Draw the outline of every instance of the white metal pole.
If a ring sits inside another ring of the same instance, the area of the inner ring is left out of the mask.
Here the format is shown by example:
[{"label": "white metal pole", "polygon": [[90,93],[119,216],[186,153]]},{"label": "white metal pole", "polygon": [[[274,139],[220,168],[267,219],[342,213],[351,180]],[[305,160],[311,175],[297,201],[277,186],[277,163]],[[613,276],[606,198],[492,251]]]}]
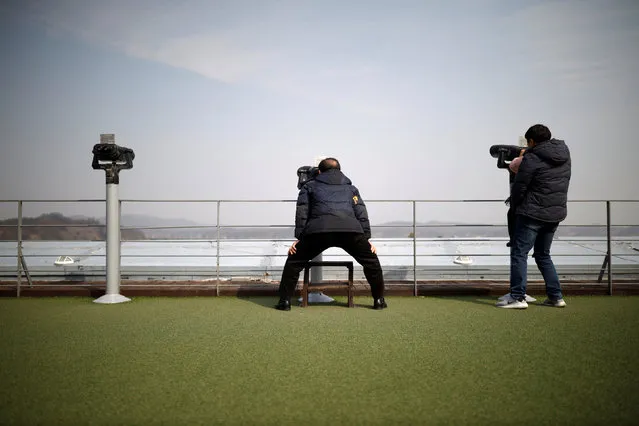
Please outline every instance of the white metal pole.
[{"label": "white metal pole", "polygon": [[120,268],[120,251],[119,228],[119,208],[118,185],[114,184],[107,184],[107,197],[106,201],[107,217],[107,228],[106,253],[107,257],[106,261],[107,267],[107,294],[119,294]]},{"label": "white metal pole", "polygon": [[[323,280],[322,267],[312,267],[311,270],[311,283],[316,284],[321,284],[322,280]],[[313,165],[318,168],[320,162],[327,157],[323,156],[315,157]],[[311,260],[320,262],[324,259],[322,253],[321,253]]]},{"label": "white metal pole", "polygon": [[[311,283],[314,284],[321,284],[323,279],[322,268],[317,266],[311,268]],[[321,253],[311,260],[320,262],[323,260],[323,256]]]},{"label": "white metal pole", "polygon": [[106,225],[107,229],[106,250],[106,264],[107,268],[106,275],[106,294],[95,300],[95,303],[111,304],[127,302],[132,300],[120,294],[120,212],[119,203],[118,184],[111,183],[107,184],[106,203]]},{"label": "white metal pole", "polygon": [[[334,301],[334,299],[326,295],[321,292],[309,292],[309,302],[314,303],[329,303]],[[310,279],[312,284],[321,284],[323,280],[323,274],[322,267],[311,267],[311,275]],[[316,156],[313,165],[318,168],[320,162],[327,156]],[[323,256],[321,252],[319,255],[311,260],[320,262],[323,261]]]}]

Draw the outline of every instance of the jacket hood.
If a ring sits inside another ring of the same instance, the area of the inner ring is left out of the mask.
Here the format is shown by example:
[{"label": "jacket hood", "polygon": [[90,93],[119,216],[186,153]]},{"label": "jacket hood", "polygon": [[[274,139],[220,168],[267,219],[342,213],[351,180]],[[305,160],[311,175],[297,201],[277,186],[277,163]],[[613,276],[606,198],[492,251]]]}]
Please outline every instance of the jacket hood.
[{"label": "jacket hood", "polygon": [[563,140],[551,139],[541,143],[529,150],[535,154],[543,161],[554,166],[558,166],[563,164],[570,160],[570,153],[568,147]]},{"label": "jacket hood", "polygon": [[335,169],[331,169],[327,171],[319,174],[314,180],[327,184],[332,185],[348,185],[352,184],[351,180],[343,174],[340,170]]}]

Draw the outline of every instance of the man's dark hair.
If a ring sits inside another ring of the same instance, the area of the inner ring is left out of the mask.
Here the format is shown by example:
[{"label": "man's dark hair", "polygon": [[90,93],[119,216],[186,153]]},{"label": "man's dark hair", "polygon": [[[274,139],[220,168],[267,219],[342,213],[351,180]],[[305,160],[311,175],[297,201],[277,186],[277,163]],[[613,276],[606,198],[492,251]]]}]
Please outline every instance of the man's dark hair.
[{"label": "man's dark hair", "polygon": [[550,130],[545,126],[541,124],[537,124],[530,127],[524,136],[527,141],[532,139],[535,143],[539,143],[544,142],[551,139],[552,136]]},{"label": "man's dark hair", "polygon": [[331,157],[330,157],[323,159],[319,164],[318,169],[319,167],[320,172],[325,172],[331,169],[334,169],[341,170],[340,162],[336,159]]}]

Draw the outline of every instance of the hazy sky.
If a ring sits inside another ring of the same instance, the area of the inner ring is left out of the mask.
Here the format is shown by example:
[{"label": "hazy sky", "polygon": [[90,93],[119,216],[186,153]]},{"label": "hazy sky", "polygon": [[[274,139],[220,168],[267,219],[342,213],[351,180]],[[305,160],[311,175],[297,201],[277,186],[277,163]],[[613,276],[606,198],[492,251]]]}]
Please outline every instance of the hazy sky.
[{"label": "hazy sky", "polygon": [[[3,92],[0,114],[0,199],[104,198],[104,173],[91,170],[91,150],[101,133],[116,133],[116,143],[135,149],[134,170],[121,172],[121,198],[154,199],[296,199],[296,169],[320,155],[336,156],[365,199],[504,199],[507,195],[507,177],[488,154],[490,144],[515,143],[531,124],[544,123],[570,146],[573,158],[572,199],[639,198],[639,150],[635,136],[639,113],[639,1],[562,1],[478,0],[427,1],[241,0],[110,0],[3,1],[0,7],[1,77]],[[209,218],[213,207],[152,205],[149,210],[157,215]],[[459,211],[470,222],[481,215],[468,206]],[[394,214],[380,212],[377,219],[391,220]],[[292,205],[286,211],[292,222]]]}]

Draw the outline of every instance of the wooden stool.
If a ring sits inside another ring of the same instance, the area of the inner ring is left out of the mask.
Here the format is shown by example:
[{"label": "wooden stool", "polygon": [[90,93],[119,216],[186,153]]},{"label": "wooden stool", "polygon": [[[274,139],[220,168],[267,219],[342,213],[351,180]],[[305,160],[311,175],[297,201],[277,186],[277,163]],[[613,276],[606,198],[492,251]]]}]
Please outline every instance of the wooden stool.
[{"label": "wooden stool", "polygon": [[342,282],[338,283],[313,285],[313,289],[320,289],[347,284],[348,286],[348,307],[354,307],[354,303],[353,298],[354,294],[353,277],[353,261],[310,261],[305,265],[302,295],[302,307],[308,307],[309,271],[312,266],[340,266],[348,268],[348,282],[346,283]]}]

